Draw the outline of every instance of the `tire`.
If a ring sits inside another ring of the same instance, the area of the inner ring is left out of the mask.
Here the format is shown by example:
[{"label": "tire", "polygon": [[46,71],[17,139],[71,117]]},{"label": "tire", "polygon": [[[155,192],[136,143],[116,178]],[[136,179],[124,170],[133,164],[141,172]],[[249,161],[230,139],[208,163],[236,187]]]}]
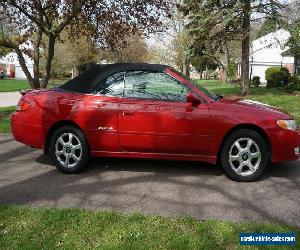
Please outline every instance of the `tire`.
[{"label": "tire", "polygon": [[268,165],[269,159],[269,154],[267,145],[264,139],[260,134],[253,130],[249,129],[239,129],[241,130],[234,131],[226,140],[221,151],[221,163],[224,170],[227,176],[231,179],[236,181],[245,182],[255,181],[262,176],[265,170]]},{"label": "tire", "polygon": [[90,157],[90,152],[89,145],[85,136],[81,130],[75,127],[71,126],[64,126],[57,129],[54,133],[50,141],[50,155],[58,170],[64,173],[72,174],[81,172],[87,165],[89,161]]}]

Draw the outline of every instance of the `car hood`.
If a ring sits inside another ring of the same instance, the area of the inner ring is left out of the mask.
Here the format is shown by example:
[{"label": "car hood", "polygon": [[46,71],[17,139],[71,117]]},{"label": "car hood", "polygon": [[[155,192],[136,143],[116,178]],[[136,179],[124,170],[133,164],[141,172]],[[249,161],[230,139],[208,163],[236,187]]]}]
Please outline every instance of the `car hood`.
[{"label": "car hood", "polygon": [[256,101],[248,99],[230,99],[223,98],[220,102],[224,104],[227,104],[233,107],[233,108],[241,111],[242,110],[261,113],[266,113],[280,119],[291,119],[291,116],[287,114],[283,111],[276,107],[266,104]]}]

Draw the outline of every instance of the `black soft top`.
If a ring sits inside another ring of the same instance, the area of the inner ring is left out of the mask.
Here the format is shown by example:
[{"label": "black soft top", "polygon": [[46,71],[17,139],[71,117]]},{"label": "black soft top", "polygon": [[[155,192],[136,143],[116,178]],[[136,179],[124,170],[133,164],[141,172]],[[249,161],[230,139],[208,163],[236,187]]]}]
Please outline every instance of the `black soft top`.
[{"label": "black soft top", "polygon": [[59,88],[66,90],[77,92],[85,93],[89,93],[96,87],[98,83],[105,79],[109,76],[115,73],[125,71],[143,71],[160,72],[164,72],[169,66],[165,65],[155,64],[150,64],[142,63],[144,64],[124,63],[117,64],[92,65],[88,70],[67,82]]}]

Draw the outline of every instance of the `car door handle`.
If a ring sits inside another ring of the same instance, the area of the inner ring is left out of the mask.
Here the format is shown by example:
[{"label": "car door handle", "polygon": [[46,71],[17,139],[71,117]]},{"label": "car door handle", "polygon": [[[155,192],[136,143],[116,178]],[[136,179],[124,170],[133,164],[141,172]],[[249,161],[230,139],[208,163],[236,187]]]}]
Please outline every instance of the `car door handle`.
[{"label": "car door handle", "polygon": [[129,112],[124,111],[123,114],[123,116],[133,116],[134,114],[135,113]]}]

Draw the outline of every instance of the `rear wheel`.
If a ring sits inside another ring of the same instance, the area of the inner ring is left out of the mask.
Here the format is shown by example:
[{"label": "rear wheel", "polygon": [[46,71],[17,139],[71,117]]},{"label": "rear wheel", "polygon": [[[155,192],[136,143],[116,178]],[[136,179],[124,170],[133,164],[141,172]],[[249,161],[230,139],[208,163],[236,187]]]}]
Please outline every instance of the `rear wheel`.
[{"label": "rear wheel", "polygon": [[261,177],[264,171],[268,164],[268,148],[266,143],[262,136],[254,130],[246,129],[242,129],[234,132],[230,135],[225,142],[221,152],[221,162],[226,174],[230,179],[238,181],[252,181],[256,180]]},{"label": "rear wheel", "polygon": [[83,169],[87,164],[89,160],[89,148],[88,143],[83,132],[79,129],[75,127],[71,126],[65,126],[56,130],[53,135],[50,142],[50,153],[51,157],[55,163],[56,167],[62,172],[67,173],[77,173],[83,170]]}]

